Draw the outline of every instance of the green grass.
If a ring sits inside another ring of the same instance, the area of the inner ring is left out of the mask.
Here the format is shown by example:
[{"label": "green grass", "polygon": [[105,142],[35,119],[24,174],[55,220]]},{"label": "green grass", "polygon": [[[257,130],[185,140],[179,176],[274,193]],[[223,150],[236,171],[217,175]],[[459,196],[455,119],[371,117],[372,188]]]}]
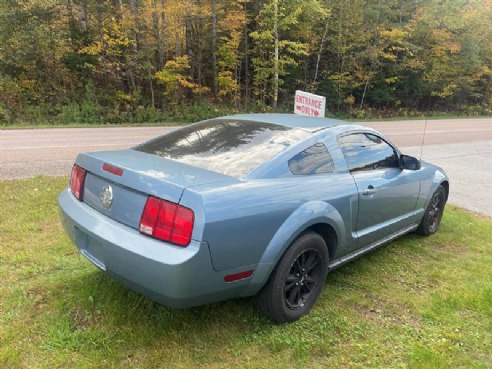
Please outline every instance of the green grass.
[{"label": "green grass", "polygon": [[85,101],[78,103],[73,102],[66,104],[53,105],[49,104],[31,105],[17,112],[3,114],[0,108],[0,129],[21,128],[66,127],[94,127],[112,125],[120,126],[133,125],[162,125],[183,124],[235,113],[237,109],[228,104],[216,104],[203,99],[186,104],[168,104],[165,109],[155,109],[140,105],[132,107],[128,106],[123,110],[116,106],[102,105],[95,102]]},{"label": "green grass", "polygon": [[486,119],[492,117],[489,115],[479,115],[447,113],[436,113],[431,115],[427,115],[422,113],[421,115],[409,116],[402,115],[402,116],[397,115],[393,116],[378,117],[356,118],[348,119],[349,121],[360,122],[383,121],[401,121],[424,120],[431,120],[454,119]]},{"label": "green grass", "polygon": [[7,130],[30,129],[41,129],[80,128],[105,128],[132,127],[138,127],[173,126],[178,126],[190,124],[191,122],[182,121],[180,122],[174,122],[169,121],[169,122],[128,123],[116,123],[98,124],[78,123],[56,124],[45,123],[39,124],[21,123],[5,126],[0,127],[0,129]]},{"label": "green grass", "polygon": [[[0,129],[8,130],[25,129],[70,128],[90,128],[113,127],[143,127],[166,126],[180,126],[189,124],[202,119],[203,118],[192,119],[194,118],[186,119],[176,121],[146,122],[130,123],[132,122],[122,123],[39,123],[16,123],[9,125],[0,125]],[[464,119],[471,118],[484,119],[491,118],[491,116],[448,114],[443,113],[429,116],[403,116],[381,117],[356,118],[344,117],[326,117],[356,122],[397,121],[427,120],[448,119]],[[226,115],[231,112],[225,112],[221,115]]]},{"label": "green grass", "polygon": [[175,310],[161,306],[129,290],[99,271],[83,258],[63,233],[57,214],[56,196],[68,182],[66,178],[38,178],[26,180],[0,182],[0,368],[301,368],[492,368],[492,219],[476,216],[448,205],[439,233],[429,238],[409,235],[329,274],[324,292],[309,316],[289,325],[276,325],[255,311],[250,300],[236,300],[185,310]]}]

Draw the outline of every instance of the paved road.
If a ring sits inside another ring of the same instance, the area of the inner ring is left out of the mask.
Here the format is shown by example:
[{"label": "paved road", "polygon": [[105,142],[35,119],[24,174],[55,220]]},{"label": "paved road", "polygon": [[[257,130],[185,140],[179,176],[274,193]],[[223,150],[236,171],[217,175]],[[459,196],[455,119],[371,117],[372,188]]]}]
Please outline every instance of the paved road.
[{"label": "paved road", "polygon": [[9,179],[31,177],[38,174],[47,175],[69,175],[73,163],[78,153],[83,152],[105,150],[114,150],[127,148],[173,129],[162,127],[127,127],[125,128],[72,128],[28,130],[8,130],[0,131],[0,179]]},{"label": "paved road", "polygon": [[[29,177],[40,174],[45,175],[68,175],[75,158],[79,152],[127,148],[141,142],[174,129],[169,127],[127,127],[123,128],[94,128],[23,130],[0,130],[0,179],[9,179]],[[492,117],[471,119],[428,120],[423,153],[423,158],[446,168],[449,173],[453,186],[450,201],[467,208],[492,216],[492,168],[490,161],[492,154]],[[373,122],[364,123],[381,131],[400,147],[405,147],[405,151],[419,155],[425,120],[409,121]]]},{"label": "paved road", "polygon": [[[492,167],[491,163],[492,153],[492,141],[479,141],[449,144],[425,146],[423,152],[423,158],[428,161],[440,166],[446,170],[451,182],[451,188],[449,202],[467,209],[490,216],[492,217]],[[404,148],[403,151],[408,154],[418,156],[420,151],[420,146]]]}]

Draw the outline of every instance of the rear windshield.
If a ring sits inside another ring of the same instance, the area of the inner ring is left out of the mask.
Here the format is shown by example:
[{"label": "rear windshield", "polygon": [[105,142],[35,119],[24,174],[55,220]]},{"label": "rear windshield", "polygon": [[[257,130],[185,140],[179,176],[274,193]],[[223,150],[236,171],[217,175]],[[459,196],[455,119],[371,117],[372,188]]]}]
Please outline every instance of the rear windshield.
[{"label": "rear windshield", "polygon": [[215,119],[188,126],[159,137],[136,147],[135,150],[171,159],[194,166],[236,177],[244,177],[253,169],[273,156],[287,149],[292,145],[310,135],[308,131],[274,124],[251,121],[224,119]]}]

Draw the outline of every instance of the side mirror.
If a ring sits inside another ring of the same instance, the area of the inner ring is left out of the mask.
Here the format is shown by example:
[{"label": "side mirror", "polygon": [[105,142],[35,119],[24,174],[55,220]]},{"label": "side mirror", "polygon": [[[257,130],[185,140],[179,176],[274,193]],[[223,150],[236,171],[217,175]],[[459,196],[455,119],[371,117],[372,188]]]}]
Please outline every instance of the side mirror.
[{"label": "side mirror", "polygon": [[400,165],[400,167],[403,171],[404,169],[411,170],[418,170],[422,167],[421,166],[420,160],[414,157],[407,155],[402,154],[399,159]]}]

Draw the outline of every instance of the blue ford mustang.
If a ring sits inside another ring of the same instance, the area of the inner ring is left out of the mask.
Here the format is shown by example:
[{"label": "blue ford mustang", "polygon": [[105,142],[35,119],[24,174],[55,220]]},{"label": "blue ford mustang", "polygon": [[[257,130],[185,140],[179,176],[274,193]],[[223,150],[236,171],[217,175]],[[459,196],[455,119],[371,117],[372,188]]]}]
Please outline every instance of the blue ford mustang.
[{"label": "blue ford mustang", "polygon": [[65,230],[84,256],[99,268],[136,290],[163,304],[174,307],[187,307],[237,297],[254,296],[258,309],[280,323],[294,321],[308,312],[317,300],[329,271],[412,230],[427,236],[437,231],[449,192],[449,181],[442,169],[402,153],[381,134],[369,128],[337,120],[304,117],[287,114],[253,114],[229,116],[200,122],[174,131],[127,150],[86,153],[79,155],[73,168],[69,187],[60,194],[58,201]]}]

